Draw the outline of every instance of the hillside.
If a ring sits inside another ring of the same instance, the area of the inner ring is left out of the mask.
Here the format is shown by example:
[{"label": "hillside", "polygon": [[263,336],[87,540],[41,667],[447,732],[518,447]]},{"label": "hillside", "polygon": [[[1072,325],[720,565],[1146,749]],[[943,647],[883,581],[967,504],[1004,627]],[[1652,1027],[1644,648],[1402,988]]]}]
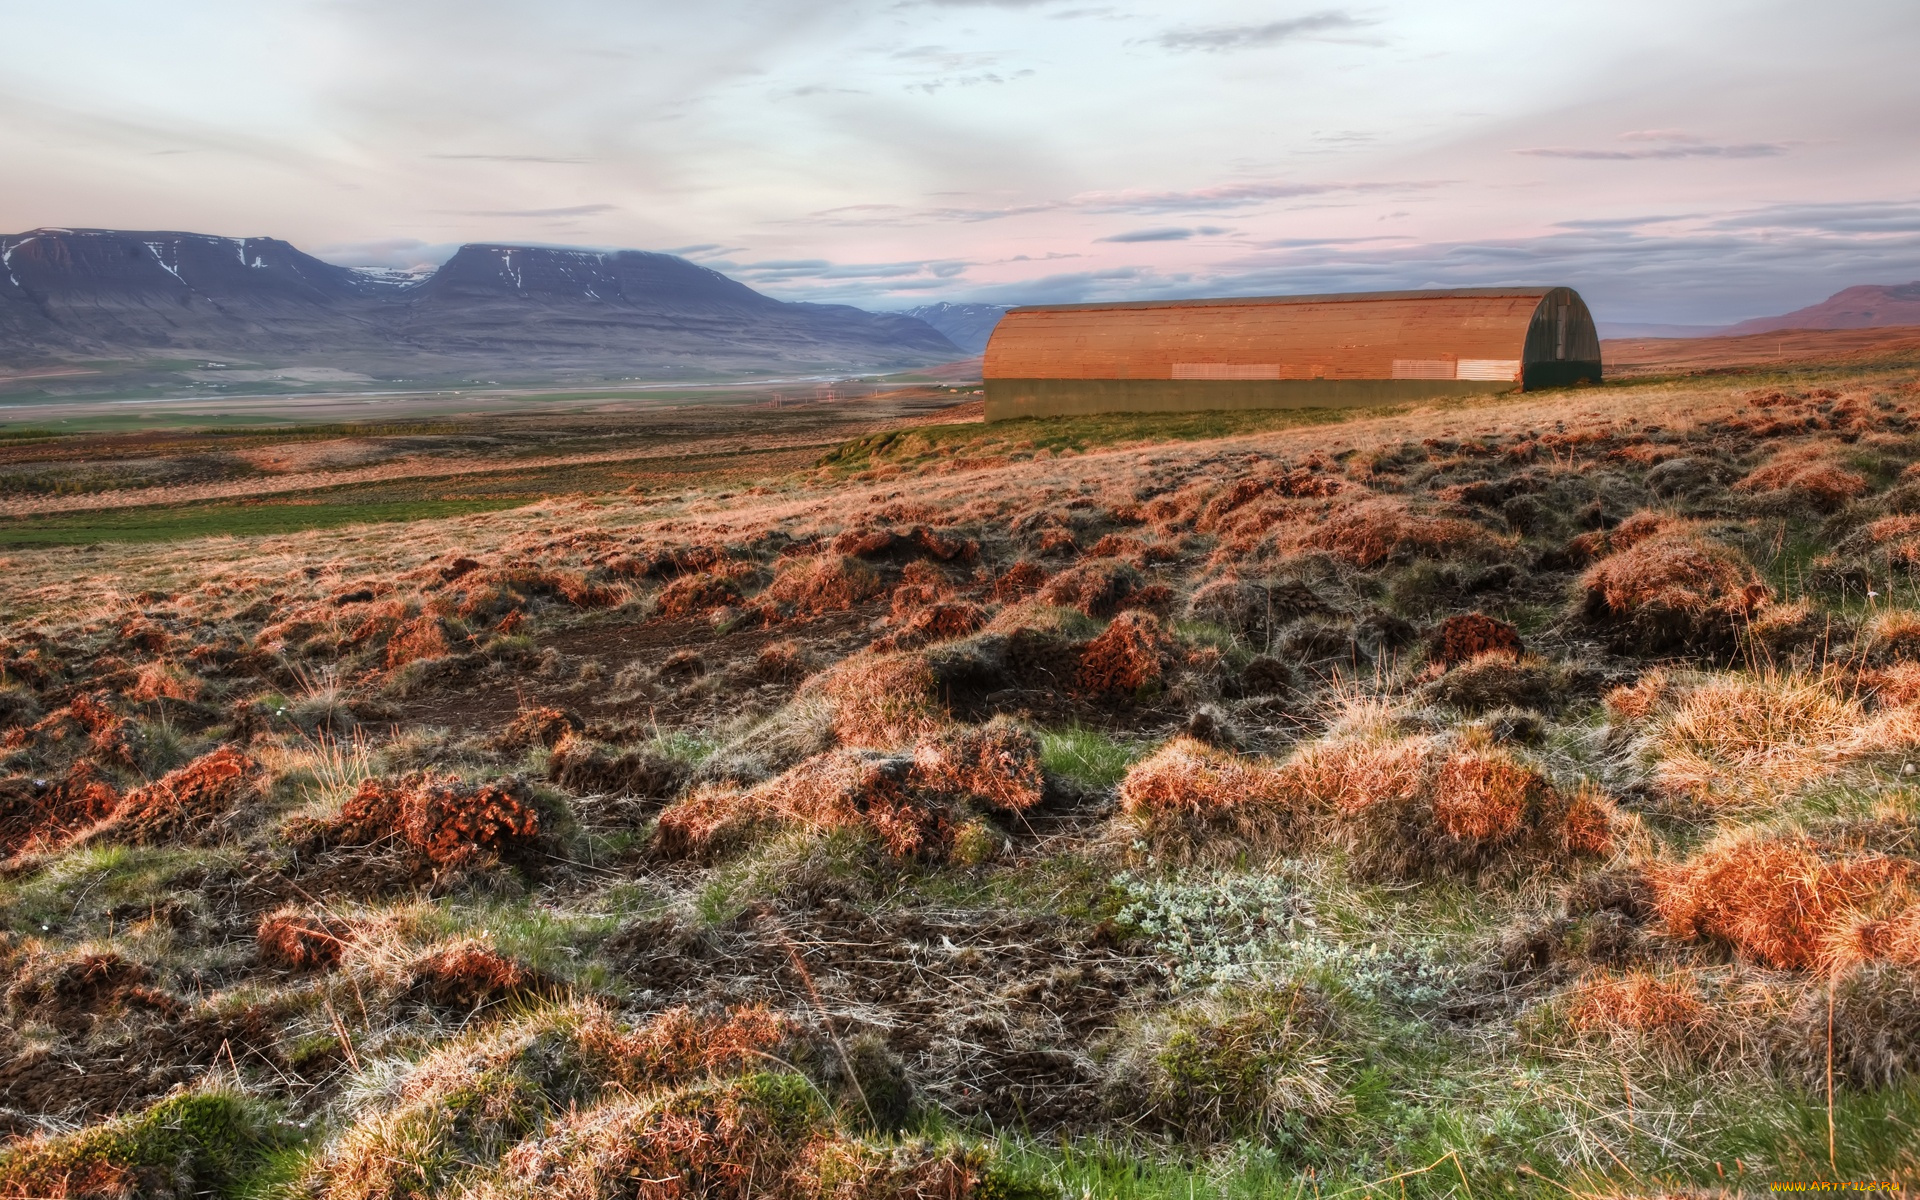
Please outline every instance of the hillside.
[{"label": "hillside", "polygon": [[[1251,1200],[1255,1197],[1717,1196],[1766,1193],[1770,1181],[1920,1181],[1920,587],[1920,371],[1910,361],[1832,362],[1378,410],[1114,416],[990,424],[940,388],[872,406],[543,412],[435,425],[13,437],[0,451],[0,982],[0,1198],[96,1196],[660,1200]],[[324,517],[359,494],[328,478],[393,465],[354,524]],[[192,492],[217,474],[238,487],[299,472],[305,492]]]},{"label": "hillside", "polygon": [[1920,326],[1920,281],[1903,285],[1864,285],[1847,288],[1824,301],[1786,314],[1741,322],[1719,332],[1734,336],[1792,329],[1848,329],[1893,326]]},{"label": "hillside", "polygon": [[503,245],[467,245],[439,270],[417,281],[329,265],[275,239],[92,230],[44,230],[0,239],[0,364],[22,365],[77,358],[210,357],[354,370],[384,377],[452,376],[497,371],[519,377],[562,370],[634,375],[687,375],[749,370],[860,370],[934,363],[962,357],[961,351],[930,326],[909,317],[838,306],[783,303],[678,257],[632,251],[606,253]]}]

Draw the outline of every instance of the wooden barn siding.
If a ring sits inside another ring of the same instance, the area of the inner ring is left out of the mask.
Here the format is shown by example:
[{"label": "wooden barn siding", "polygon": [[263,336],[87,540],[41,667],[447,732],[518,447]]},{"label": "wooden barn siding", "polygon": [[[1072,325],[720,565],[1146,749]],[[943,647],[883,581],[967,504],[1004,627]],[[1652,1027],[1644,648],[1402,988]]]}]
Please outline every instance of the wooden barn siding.
[{"label": "wooden barn siding", "polygon": [[1408,403],[1444,397],[1495,394],[1514,388],[1509,382],[1401,379],[1240,381],[1236,380],[1020,379],[989,378],[985,380],[985,420],[996,421],[1027,417],[1075,416],[1114,412],[1191,412],[1289,408],[1343,408]]},{"label": "wooden barn siding", "polygon": [[1521,360],[1530,322],[1543,292],[1497,297],[1434,297],[1298,303],[1193,304],[1159,307],[1013,311],[1002,320],[987,348],[983,370],[988,379],[1172,379],[1174,364],[1274,365],[1281,380],[1391,380],[1394,361],[1451,358]]}]

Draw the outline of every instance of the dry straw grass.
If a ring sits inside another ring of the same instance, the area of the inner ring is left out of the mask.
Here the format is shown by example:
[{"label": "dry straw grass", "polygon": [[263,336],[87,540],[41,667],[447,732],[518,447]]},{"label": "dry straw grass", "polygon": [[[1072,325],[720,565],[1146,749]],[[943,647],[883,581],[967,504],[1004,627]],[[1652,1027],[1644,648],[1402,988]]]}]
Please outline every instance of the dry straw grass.
[{"label": "dry straw grass", "polygon": [[809,758],[772,780],[748,789],[718,783],[701,786],[665,810],[659,818],[655,844],[661,852],[673,857],[709,858],[739,847],[773,827],[795,827],[812,832],[862,830],[894,857],[944,858],[967,828],[982,812],[1019,813],[1039,804],[1043,787],[1038,744],[1031,734],[1008,722],[997,721],[986,726],[943,730],[919,740],[908,755],[845,748]]},{"label": "dry straw grass", "polygon": [[1250,841],[1270,849],[1336,845],[1347,850],[1353,870],[1366,877],[1414,878],[1438,871],[1476,871],[1516,855],[1547,860],[1582,854],[1604,855],[1615,848],[1621,822],[1607,798],[1587,787],[1566,796],[1541,773],[1482,740],[1400,735],[1364,716],[1354,726],[1299,748],[1276,765],[1235,755],[1180,737],[1131,769],[1120,787],[1120,821],[1162,853],[1185,857],[1203,854],[1226,833],[1236,847]]},{"label": "dry straw grass", "polygon": [[1648,872],[1658,911],[1672,937],[1709,939],[1724,943],[1746,959],[1765,966],[1793,969],[1829,966],[1850,957],[1903,957],[1918,951],[1904,939],[1920,925],[1908,912],[1920,897],[1915,885],[1920,868],[1911,860],[1878,854],[1825,857],[1805,835],[1774,835],[1744,829],[1724,835],[1684,862],[1656,864]]},{"label": "dry straw grass", "polygon": [[1642,727],[1642,750],[1652,762],[1655,782],[1668,794],[1716,813],[1757,812],[1820,783],[1843,777],[1855,764],[1909,753],[1920,744],[1920,712],[1901,705],[1869,709],[1854,693],[1856,684],[1889,677],[1896,688],[1903,675],[1852,678],[1837,672],[1814,674],[1766,669],[1748,672],[1682,676],[1656,670],[1605,698],[1614,718]]}]

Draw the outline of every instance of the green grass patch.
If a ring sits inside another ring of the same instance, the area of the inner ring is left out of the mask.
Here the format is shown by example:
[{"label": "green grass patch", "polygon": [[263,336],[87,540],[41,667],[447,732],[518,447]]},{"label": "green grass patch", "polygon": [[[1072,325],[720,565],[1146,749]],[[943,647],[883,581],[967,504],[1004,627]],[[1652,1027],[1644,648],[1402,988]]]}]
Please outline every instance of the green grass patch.
[{"label": "green grass patch", "polygon": [[344,502],[327,503],[269,502],[158,506],[24,517],[0,521],[0,546],[53,546],[121,542],[165,542],[216,536],[264,536],[362,524],[402,522],[467,515],[516,507],[527,502],[523,497],[476,497],[360,503]]},{"label": "green grass patch", "polygon": [[214,1089],[173,1095],[139,1114],[98,1124],[43,1142],[26,1141],[0,1153],[0,1190],[9,1195],[164,1195],[235,1196],[257,1191],[252,1178],[268,1165],[272,1154],[290,1143],[286,1128],[261,1102],[232,1091]]},{"label": "green grass patch", "polygon": [[1039,453],[1062,454],[1127,443],[1193,441],[1337,423],[1357,417],[1379,417],[1406,411],[1403,407],[1215,411],[1192,413],[1121,413],[1066,417],[1026,418],[1000,422],[921,426],[872,434],[843,443],[820,460],[818,466],[849,474],[885,464],[912,465],[953,457],[1031,456]]},{"label": "green grass patch", "polygon": [[40,936],[50,933],[77,937],[104,930],[112,913],[159,907],[191,880],[232,860],[238,853],[216,850],[100,845],[64,852],[43,868],[0,885],[0,926],[20,934]]},{"label": "green grass patch", "polygon": [[1144,756],[1151,747],[1137,742],[1121,740],[1104,731],[1074,724],[1062,729],[1041,731],[1039,735],[1043,768],[1050,775],[1065,777],[1091,788],[1105,789],[1117,786],[1130,766]]},{"label": "green grass patch", "polygon": [[600,894],[600,903],[589,911],[569,911],[525,899],[440,902],[422,912],[416,933],[432,937],[476,937],[488,943],[501,953],[546,974],[590,990],[603,991],[613,985],[612,971],[592,957],[592,951],[626,920],[658,906],[653,896],[625,887]]}]

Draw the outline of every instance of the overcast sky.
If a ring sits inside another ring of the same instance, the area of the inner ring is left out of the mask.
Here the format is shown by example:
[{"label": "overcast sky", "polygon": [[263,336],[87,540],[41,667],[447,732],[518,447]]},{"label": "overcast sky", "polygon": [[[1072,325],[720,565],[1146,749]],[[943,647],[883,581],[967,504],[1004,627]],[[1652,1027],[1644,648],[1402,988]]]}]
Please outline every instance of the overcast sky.
[{"label": "overcast sky", "polygon": [[1850,284],[1920,279],[1920,4],[1910,0],[1605,0],[1604,4],[1413,0],[1343,7],[1241,0],[352,0],[1,0],[7,69],[0,76],[0,230],[84,225],[282,237],[338,263],[400,265],[439,261],[465,240],[675,250],[777,295],[895,308],[936,300],[1031,301],[1509,283],[1571,284],[1604,320],[1714,323],[1797,308]]}]

